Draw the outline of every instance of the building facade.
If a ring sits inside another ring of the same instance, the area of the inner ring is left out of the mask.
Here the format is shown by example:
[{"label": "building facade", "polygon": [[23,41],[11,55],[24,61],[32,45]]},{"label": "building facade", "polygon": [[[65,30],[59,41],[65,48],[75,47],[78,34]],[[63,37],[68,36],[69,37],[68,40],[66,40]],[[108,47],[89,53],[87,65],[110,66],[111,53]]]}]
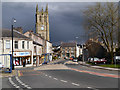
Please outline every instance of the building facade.
[{"label": "building facade", "polygon": [[75,42],[69,43],[65,43],[63,42],[62,41],[60,50],[61,54],[61,58],[67,58],[74,57],[78,57],[79,55],[79,50],[80,52],[78,45],[77,47],[77,43]]},{"label": "building facade", "polygon": [[[27,66],[32,66],[33,64],[33,41],[27,37],[15,30],[13,32],[14,37],[13,38],[13,51],[14,49],[13,54],[13,61],[15,66],[22,66],[23,64],[23,60],[25,60]],[[2,32],[2,37],[0,37],[0,41],[1,49],[0,47],[1,54],[12,54],[12,41],[11,30],[5,29],[3,29]]]},{"label": "building facade", "polygon": [[36,33],[41,35],[42,37],[48,41],[50,41],[49,36],[49,21],[48,10],[48,6],[47,4],[46,9],[47,10],[43,11],[43,7],[41,11],[38,10],[38,4],[36,7],[36,26],[35,24],[36,28]]},{"label": "building facade", "polygon": [[33,40],[33,64],[38,64],[36,65],[41,64],[41,59],[40,61],[41,56],[44,52],[45,47],[44,44],[45,41],[44,40],[40,35],[35,33],[31,30],[30,30],[26,32],[25,31],[24,35],[29,38]]},{"label": "building facade", "polygon": [[46,40],[39,34],[34,33],[31,29],[30,31],[25,32],[24,35],[29,38],[33,40],[33,63],[38,65],[41,64],[42,64],[47,61],[47,62],[51,61],[52,49],[52,43],[51,42]]}]

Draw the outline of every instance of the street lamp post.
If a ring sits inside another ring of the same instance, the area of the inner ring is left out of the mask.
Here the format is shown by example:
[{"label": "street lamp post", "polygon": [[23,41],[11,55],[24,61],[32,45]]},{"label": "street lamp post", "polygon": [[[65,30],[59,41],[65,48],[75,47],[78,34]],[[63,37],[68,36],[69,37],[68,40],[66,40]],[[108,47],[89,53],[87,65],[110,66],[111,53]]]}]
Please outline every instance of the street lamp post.
[{"label": "street lamp post", "polygon": [[12,28],[11,26],[12,34],[12,70],[14,70],[14,66],[13,59],[13,29],[14,25],[13,27],[14,23],[16,23],[16,19],[12,18]]}]

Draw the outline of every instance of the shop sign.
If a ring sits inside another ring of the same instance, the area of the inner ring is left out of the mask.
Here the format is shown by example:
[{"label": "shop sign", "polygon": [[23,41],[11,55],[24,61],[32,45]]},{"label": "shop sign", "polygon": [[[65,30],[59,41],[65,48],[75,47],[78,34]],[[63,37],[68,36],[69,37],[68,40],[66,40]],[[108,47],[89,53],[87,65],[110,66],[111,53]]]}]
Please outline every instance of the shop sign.
[{"label": "shop sign", "polygon": [[26,56],[30,55],[30,52],[13,52],[13,56]]}]

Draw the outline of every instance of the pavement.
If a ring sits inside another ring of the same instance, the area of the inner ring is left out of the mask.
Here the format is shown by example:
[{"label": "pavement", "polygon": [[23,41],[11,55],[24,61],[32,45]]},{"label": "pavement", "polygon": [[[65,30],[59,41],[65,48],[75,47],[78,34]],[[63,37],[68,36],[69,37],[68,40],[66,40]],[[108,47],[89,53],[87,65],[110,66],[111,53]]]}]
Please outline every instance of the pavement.
[{"label": "pavement", "polygon": [[68,61],[64,63],[65,65],[70,64],[78,65],[79,63],[78,62]]},{"label": "pavement", "polygon": [[54,64],[58,63],[58,65],[60,61],[60,63],[65,61],[62,59],[56,59],[58,60],[54,60],[46,64]]},{"label": "pavement", "polygon": [[16,70],[12,70],[12,72],[10,73],[5,73],[4,71],[0,71],[0,78],[9,77],[15,76],[17,73],[17,71]]},{"label": "pavement", "polygon": [[85,63],[87,62],[78,61],[80,62],[75,62],[68,60],[58,59],[60,60],[55,60],[48,63],[49,64],[61,64],[59,63],[66,64],[77,64],[84,65],[85,66],[94,68],[99,69],[109,70],[114,71],[120,71],[120,69],[118,68],[111,68],[98,66],[93,65],[95,66]]},{"label": "pavement", "polygon": [[70,69],[68,67],[62,64],[56,64],[50,65],[51,64],[47,65],[43,65],[39,67],[34,68],[34,70],[61,70],[64,69],[62,70],[66,69]]},{"label": "pavement", "polygon": [[86,64],[86,62],[79,61],[78,63],[82,65],[83,65],[94,68],[99,69],[109,70],[116,71],[120,71],[120,69],[118,68],[111,68],[98,66],[93,65],[95,66],[88,64]]}]

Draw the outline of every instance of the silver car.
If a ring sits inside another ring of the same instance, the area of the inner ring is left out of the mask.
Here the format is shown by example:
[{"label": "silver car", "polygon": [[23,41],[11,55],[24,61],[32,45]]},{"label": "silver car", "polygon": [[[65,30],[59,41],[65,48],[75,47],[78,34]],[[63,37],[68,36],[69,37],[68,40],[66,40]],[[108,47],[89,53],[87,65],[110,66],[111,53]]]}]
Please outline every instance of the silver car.
[{"label": "silver car", "polygon": [[74,57],[73,62],[78,62],[78,60],[79,59],[75,58]]}]

